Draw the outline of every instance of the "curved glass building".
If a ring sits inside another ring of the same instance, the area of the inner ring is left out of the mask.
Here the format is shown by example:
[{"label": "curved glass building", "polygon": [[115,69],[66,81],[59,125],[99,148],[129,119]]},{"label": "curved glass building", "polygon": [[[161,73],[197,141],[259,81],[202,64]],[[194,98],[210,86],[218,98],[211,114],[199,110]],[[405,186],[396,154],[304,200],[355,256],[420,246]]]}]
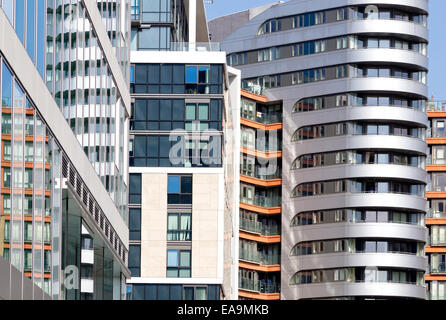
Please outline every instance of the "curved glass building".
[{"label": "curved glass building", "polygon": [[[426,131],[428,124],[425,108],[427,93],[426,77],[428,66],[427,48],[428,40],[428,0],[383,0],[375,1],[353,0],[293,0],[216,19],[208,25],[214,41],[222,41],[222,49],[228,53],[228,63],[242,70],[242,88],[264,95],[271,100],[283,100],[281,276],[281,299],[390,299],[397,298],[426,299],[424,279],[426,260],[424,253],[426,230],[424,220],[426,209],[425,189]],[[233,19],[245,22],[233,28]]]}]

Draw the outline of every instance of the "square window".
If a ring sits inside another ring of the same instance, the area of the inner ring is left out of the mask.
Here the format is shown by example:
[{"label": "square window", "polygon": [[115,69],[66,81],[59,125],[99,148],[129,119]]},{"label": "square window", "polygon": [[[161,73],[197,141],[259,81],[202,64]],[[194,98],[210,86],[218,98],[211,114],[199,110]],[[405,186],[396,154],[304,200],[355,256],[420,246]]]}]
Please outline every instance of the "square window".
[{"label": "square window", "polygon": [[198,69],[198,82],[201,83],[207,83],[211,82],[209,80],[210,67],[208,66],[200,66]]},{"label": "square window", "polygon": [[184,176],[182,177],[181,178],[181,193],[192,193],[192,176]]},{"label": "square window", "polygon": [[201,120],[209,120],[209,105],[207,104],[200,104],[198,105],[199,109],[198,119]]},{"label": "square window", "polygon": [[190,267],[191,265],[191,252],[188,250],[183,250],[181,251],[180,252],[180,267]]},{"label": "square window", "polygon": [[178,267],[178,250],[168,250],[167,255],[167,267]]},{"label": "square window", "polygon": [[197,83],[198,81],[197,67],[195,66],[186,66],[186,83]]},{"label": "square window", "polygon": [[168,179],[168,193],[180,193],[180,177],[178,176],[169,176]]},{"label": "square window", "polygon": [[195,120],[196,118],[196,105],[194,104],[187,104],[186,107],[186,120]]}]

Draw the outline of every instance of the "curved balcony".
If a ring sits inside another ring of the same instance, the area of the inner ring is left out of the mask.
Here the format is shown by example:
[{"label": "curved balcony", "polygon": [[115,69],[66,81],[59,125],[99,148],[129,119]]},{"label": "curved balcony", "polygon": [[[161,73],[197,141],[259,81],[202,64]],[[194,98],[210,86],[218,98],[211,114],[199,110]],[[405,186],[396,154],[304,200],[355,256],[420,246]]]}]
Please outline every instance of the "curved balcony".
[{"label": "curved balcony", "polygon": [[[300,42],[327,37],[335,37],[346,34],[363,33],[388,33],[402,34],[420,39],[428,39],[428,33],[427,28],[423,25],[424,21],[419,22],[385,18],[387,19],[358,19],[359,17],[341,21],[316,25],[303,28],[286,30],[278,32],[266,33],[257,37],[258,30],[265,21],[279,17],[291,16],[289,14],[325,10],[331,10],[326,6],[337,7],[363,5],[371,4],[362,0],[342,1],[338,1],[329,4],[325,1],[320,1],[314,0],[310,3],[299,3],[283,6],[277,6],[272,8],[237,32],[229,37],[227,41],[222,45],[222,49],[228,53],[239,52],[239,41],[244,41],[247,47],[254,48],[261,48],[266,47],[267,42],[274,46],[281,45],[291,41]],[[405,8],[407,10],[411,7],[420,9],[418,11],[427,12],[427,1],[417,1],[411,0],[405,1],[401,0],[395,1],[381,1],[373,3],[378,5],[383,4],[389,5],[393,7],[398,6]]]},{"label": "curved balcony", "polygon": [[[351,48],[341,49],[342,50],[327,51],[320,53],[290,57],[257,63],[242,65],[245,78],[254,78],[260,74],[278,74],[290,72],[290,64],[295,71],[300,70],[318,68],[330,65],[338,65],[352,63],[365,63],[369,62],[379,64],[402,64],[426,70],[428,67],[428,57],[416,51],[390,48],[363,48],[357,49]],[[264,92],[264,88],[260,88],[260,92]]]},{"label": "curved balcony", "polygon": [[[283,200],[284,212],[291,212],[293,215],[300,212],[323,210],[328,210],[334,208],[344,208],[377,207],[396,208],[417,210],[423,213],[426,209],[426,200],[422,197],[412,195],[393,193],[345,193],[341,194],[336,194],[316,196],[310,197],[294,198],[287,201]],[[287,199],[290,195],[282,195],[283,199]]]},{"label": "curved balcony", "polygon": [[[315,254],[311,255],[291,256],[283,257],[283,260],[289,260],[285,263],[282,260],[282,265],[289,265],[292,270],[289,274],[284,274],[283,277],[287,277],[288,281],[296,272],[306,270],[313,270],[316,266],[320,269],[340,268],[349,267],[368,267],[373,266],[416,269],[416,270],[425,271],[427,264],[427,258],[424,256],[420,256],[413,254],[408,254],[388,252],[384,253],[366,253],[362,252],[350,253],[341,252],[339,253]],[[287,250],[287,248],[283,248],[283,250]]]},{"label": "curved balcony", "polygon": [[380,121],[399,122],[404,122],[408,124],[413,124],[421,126],[428,127],[429,123],[426,115],[422,110],[418,110],[405,107],[391,106],[352,106],[350,107],[341,107],[318,110],[307,112],[300,112],[292,114],[294,128],[299,128],[305,126],[346,121],[358,121],[365,120],[376,121],[378,118]]},{"label": "curved balcony", "polygon": [[343,297],[347,296],[352,297],[366,297],[401,298],[426,299],[426,288],[424,285],[420,285],[409,283],[374,282],[334,282],[332,283],[310,284],[291,286],[282,291],[282,297],[285,299],[314,299],[330,297]]},{"label": "curved balcony", "polygon": [[407,224],[389,223],[346,223],[336,223],[295,227],[288,231],[290,241],[296,243],[304,241],[309,241],[330,239],[353,238],[365,238],[363,237],[381,239],[385,238],[400,239],[407,239],[416,240],[423,243],[426,239],[427,229],[423,226]]},{"label": "curved balcony", "polygon": [[388,164],[347,164],[345,165],[338,165],[323,167],[310,168],[290,171],[289,180],[288,180],[291,185],[296,185],[301,183],[319,181],[355,178],[400,179],[415,181],[423,183],[426,183],[427,178],[426,171],[421,168],[409,166]]},{"label": "curved balcony", "polygon": [[[364,149],[365,147],[368,149],[389,149],[407,151],[412,151],[413,153],[426,154],[427,145],[426,142],[421,139],[406,136],[376,135],[344,135],[325,138],[321,138],[310,140],[297,141],[284,144],[284,149],[288,153],[284,156],[290,159],[290,165],[294,159],[302,155],[306,154],[328,152],[352,149]],[[291,137],[286,137],[284,134],[284,141],[290,141]],[[284,166],[283,171],[286,171],[285,165],[288,163],[284,160]]]}]

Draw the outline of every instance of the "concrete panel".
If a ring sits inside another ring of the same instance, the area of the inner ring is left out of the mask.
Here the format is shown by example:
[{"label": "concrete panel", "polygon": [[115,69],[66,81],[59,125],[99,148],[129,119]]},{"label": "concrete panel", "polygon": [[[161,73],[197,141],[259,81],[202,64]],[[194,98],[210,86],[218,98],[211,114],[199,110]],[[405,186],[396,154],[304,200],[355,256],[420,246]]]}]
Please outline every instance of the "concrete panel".
[{"label": "concrete panel", "polygon": [[168,178],[166,173],[142,174],[142,192],[141,215],[141,277],[166,277],[167,223],[167,182]]},{"label": "concrete panel", "polygon": [[218,269],[218,232],[219,228],[223,228],[223,225],[219,225],[218,216],[223,213],[219,209],[219,193],[220,189],[219,182],[219,174],[195,174],[193,177],[193,196],[192,225],[192,278],[216,278]]},{"label": "concrete panel", "polygon": [[[32,280],[27,278],[23,278],[23,300],[33,300],[34,296],[33,295],[33,290],[34,284]],[[37,295],[38,295],[37,291],[36,294]]]},{"label": "concrete panel", "polygon": [[0,257],[0,300],[9,300],[10,298],[10,265],[8,261],[7,261],[2,257]]},{"label": "concrete panel", "polygon": [[13,267],[11,267],[11,278],[10,276],[11,282],[11,290],[10,299],[13,300],[22,300],[22,295],[23,285],[22,287],[23,274],[19,271]]}]

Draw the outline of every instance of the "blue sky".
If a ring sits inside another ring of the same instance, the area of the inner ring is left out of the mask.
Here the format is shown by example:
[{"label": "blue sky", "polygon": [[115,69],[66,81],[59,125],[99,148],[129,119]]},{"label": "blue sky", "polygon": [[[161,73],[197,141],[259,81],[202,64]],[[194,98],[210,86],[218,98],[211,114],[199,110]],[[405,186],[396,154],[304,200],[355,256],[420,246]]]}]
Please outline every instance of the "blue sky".
[{"label": "blue sky", "polygon": [[[444,18],[446,10],[446,0],[429,0],[430,11],[429,22],[430,35],[429,52],[429,74],[428,78],[429,90],[429,98],[433,95],[435,100],[446,100],[446,38],[445,34],[446,30],[446,19]],[[213,5],[206,5],[207,16],[208,20],[224,15],[273,2],[275,0],[213,0]]]}]

